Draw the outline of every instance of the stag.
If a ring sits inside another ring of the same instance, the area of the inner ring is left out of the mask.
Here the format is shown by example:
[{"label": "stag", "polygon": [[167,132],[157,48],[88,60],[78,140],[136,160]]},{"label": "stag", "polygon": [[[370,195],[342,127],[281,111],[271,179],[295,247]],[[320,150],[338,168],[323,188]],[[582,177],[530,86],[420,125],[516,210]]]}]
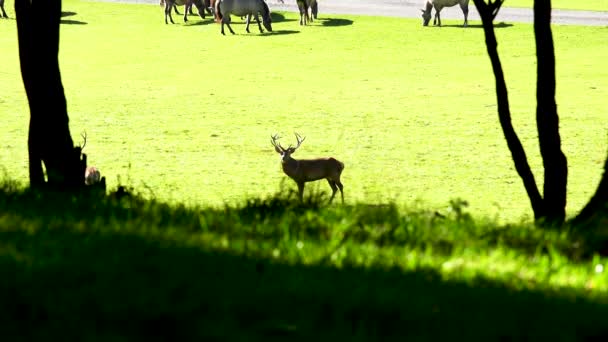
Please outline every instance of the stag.
[{"label": "stag", "polygon": [[[85,177],[85,185],[91,185],[96,184],[101,182],[101,176],[100,172],[96,167],[92,166],[87,166],[84,173]],[[81,134],[81,136],[83,139],[83,144],[77,147],[78,152],[84,155],[82,152],[86,146],[87,138],[86,132]],[[84,157],[84,164],[86,167],[86,154]]]},{"label": "stag", "polygon": [[271,144],[275,147],[275,151],[281,155],[281,161],[283,172],[289,177],[295,181],[298,187],[299,197],[300,201],[302,201],[305,183],[325,179],[327,180],[332,190],[332,194],[329,203],[332,202],[338,189],[341,193],[342,203],[344,203],[343,185],[339,179],[344,168],[344,164],[336,159],[331,157],[327,158],[307,159],[296,160],[291,156],[300,146],[304,139],[296,132],[297,145],[294,147],[283,148],[277,140],[281,138],[276,134],[271,137]]}]

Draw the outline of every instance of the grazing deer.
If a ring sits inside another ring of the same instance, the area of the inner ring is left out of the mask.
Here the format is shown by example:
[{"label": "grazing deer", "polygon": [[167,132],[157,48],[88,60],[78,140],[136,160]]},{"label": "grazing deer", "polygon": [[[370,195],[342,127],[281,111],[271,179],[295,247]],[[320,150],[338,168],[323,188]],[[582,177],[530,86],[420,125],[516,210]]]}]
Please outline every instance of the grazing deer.
[{"label": "grazing deer", "polygon": [[231,15],[236,15],[242,17],[246,17],[246,32],[249,33],[249,28],[251,17],[255,18],[261,34],[264,32],[260,23],[258,13],[262,15],[262,23],[268,32],[272,32],[271,15],[269,8],[265,1],[261,0],[215,0],[215,20],[221,23],[221,34],[224,35],[224,25],[228,26],[229,31],[233,34],[235,34],[230,25],[231,21]]},{"label": "grazing deer", "polygon": [[467,28],[468,22],[468,6],[469,0],[426,0],[425,9],[421,9],[422,13],[423,21],[423,26],[427,26],[431,18],[431,11],[434,6],[435,10],[434,25],[441,26],[440,11],[445,7],[451,7],[459,4],[463,12],[464,16],[464,22],[463,26]]},{"label": "grazing deer", "polygon": [[288,176],[295,181],[298,187],[300,201],[302,201],[304,188],[305,183],[322,179],[326,179],[332,189],[332,195],[329,201],[331,203],[338,189],[341,193],[342,203],[344,203],[343,185],[340,180],[340,176],[344,168],[344,164],[336,159],[331,157],[327,158],[323,158],[300,160],[293,159],[291,156],[301,144],[305,140],[296,132],[297,146],[295,147],[289,146],[286,150],[276,141],[281,138],[276,134],[271,137],[271,144],[275,147],[275,151],[281,155],[281,160],[283,172]]}]

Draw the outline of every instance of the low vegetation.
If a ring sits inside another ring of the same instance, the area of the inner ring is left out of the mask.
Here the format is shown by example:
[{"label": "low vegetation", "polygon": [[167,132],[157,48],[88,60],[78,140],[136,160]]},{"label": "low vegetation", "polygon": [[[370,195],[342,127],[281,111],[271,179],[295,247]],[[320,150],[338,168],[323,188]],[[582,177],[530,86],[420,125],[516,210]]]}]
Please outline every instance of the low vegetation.
[{"label": "low vegetation", "polygon": [[470,340],[495,340],[535,336],[570,341],[607,335],[605,318],[608,313],[608,276],[603,268],[608,261],[584,236],[562,231],[543,231],[527,224],[505,226],[472,220],[463,201],[453,201],[442,211],[428,211],[414,207],[404,212],[395,206],[359,204],[326,206],[327,194],[315,193],[298,206],[296,193],[288,191],[265,198],[252,198],[241,204],[215,208],[191,208],[143,199],[136,195],[100,197],[30,192],[7,184],[0,193],[0,300],[1,339],[6,340],[123,340],[216,338],[222,340],[308,340],[312,338],[362,340],[438,339],[457,335]]}]

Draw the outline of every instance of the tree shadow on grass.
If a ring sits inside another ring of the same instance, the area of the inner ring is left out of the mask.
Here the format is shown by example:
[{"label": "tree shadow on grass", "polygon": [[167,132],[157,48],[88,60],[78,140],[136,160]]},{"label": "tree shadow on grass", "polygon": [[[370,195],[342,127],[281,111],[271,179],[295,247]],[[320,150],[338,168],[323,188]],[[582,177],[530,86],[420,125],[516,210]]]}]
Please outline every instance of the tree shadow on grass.
[{"label": "tree shadow on grass", "polygon": [[[4,214],[0,228],[0,339],[8,341],[25,340],[87,340],[110,339],[136,341],[165,340],[179,341],[208,340],[289,341],[332,340],[364,341],[373,340],[451,340],[456,335],[460,340],[477,341],[513,340],[587,340],[608,336],[605,320],[608,310],[603,299],[592,300],[578,292],[570,291],[513,289],[501,283],[482,278],[471,279],[469,283],[444,279],[435,271],[421,267],[415,272],[405,272],[400,269],[370,266],[366,268],[345,264],[337,268],[322,261],[309,265],[280,263],[259,251],[259,241],[252,239],[248,244],[231,238],[230,227],[218,221],[226,237],[201,244],[200,227],[189,221],[187,208],[148,212],[135,201],[122,201],[108,206],[104,202],[78,201],[66,206],[57,200],[44,207],[39,204],[50,199],[32,194],[22,209],[13,205],[15,198],[0,198],[0,208]],[[280,203],[270,202],[268,210],[281,210]],[[225,210],[222,217],[236,214]]]},{"label": "tree shadow on grass", "polygon": [[60,22],[60,24],[75,25],[86,25],[89,23],[85,22],[76,20],[67,20],[61,19]]},{"label": "tree shadow on grass", "polygon": [[21,338],[56,340],[84,340],[98,336],[113,336],[133,341],[151,338],[170,340],[199,340],[216,337],[226,341],[237,340],[287,339],[305,341],[315,337],[327,340],[331,337],[343,340],[402,340],[408,338],[427,340],[443,340],[455,336],[467,341],[516,340],[526,337],[566,340],[577,340],[608,335],[605,323],[608,307],[575,296],[511,289],[488,280],[477,279],[475,285],[443,280],[438,273],[428,270],[405,273],[395,269],[360,268],[344,266],[341,270],[326,266],[284,265],[259,258],[234,255],[227,252],[204,250],[153,237],[144,238],[124,233],[75,233],[57,227],[32,233],[3,230],[0,236],[4,252],[0,256],[0,275],[4,281],[0,284],[0,330],[9,335],[0,338],[13,341],[10,331],[18,332]]},{"label": "tree shadow on grass", "polygon": [[[61,19],[60,22],[61,24],[76,25],[85,25],[89,23],[81,21],[75,20],[65,19]],[[77,14],[76,12],[67,11],[62,11],[61,14],[61,18],[73,16]]]}]

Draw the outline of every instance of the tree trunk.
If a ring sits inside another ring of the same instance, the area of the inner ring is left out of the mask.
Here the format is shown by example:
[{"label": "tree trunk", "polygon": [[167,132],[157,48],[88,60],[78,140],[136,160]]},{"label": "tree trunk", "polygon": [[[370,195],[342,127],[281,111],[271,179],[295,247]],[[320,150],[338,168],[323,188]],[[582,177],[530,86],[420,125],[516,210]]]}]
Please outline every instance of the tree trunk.
[{"label": "tree trunk", "polygon": [[511,120],[507,89],[501,64],[497,49],[497,42],[493,25],[493,21],[503,1],[491,2],[487,5],[484,0],[473,0],[482,19],[486,40],[487,51],[491,62],[496,81],[496,89],[499,120],[516,169],[523,183],[531,203],[535,219],[538,220],[545,216],[545,212],[542,198],[536,184],[534,176],[528,163],[525,151],[512,125]]},{"label": "tree trunk", "polygon": [[58,57],[59,45],[59,29],[61,13],[61,0],[15,0],[15,8],[17,23],[21,71],[30,109],[30,121],[28,141],[30,186],[34,188],[42,187],[45,183],[42,165],[46,167],[47,185],[64,190],[78,188],[84,185],[84,167],[80,157],[80,149],[74,148],[69,129],[69,121],[66,102],[60,74]]},{"label": "tree trunk", "polygon": [[571,221],[572,226],[599,226],[600,222],[608,223],[608,154],[604,166],[604,172],[597,189],[595,193],[587,204],[576,217],[576,218]]},{"label": "tree trunk", "polygon": [[537,107],[536,116],[540,150],[544,167],[544,187],[543,191],[544,203],[544,218],[549,224],[562,225],[565,219],[567,180],[567,160],[561,149],[561,144],[559,130],[559,120],[555,98],[555,87],[556,89],[554,47],[550,25],[551,17],[551,0],[534,0],[534,27],[536,44],[537,66]]}]

